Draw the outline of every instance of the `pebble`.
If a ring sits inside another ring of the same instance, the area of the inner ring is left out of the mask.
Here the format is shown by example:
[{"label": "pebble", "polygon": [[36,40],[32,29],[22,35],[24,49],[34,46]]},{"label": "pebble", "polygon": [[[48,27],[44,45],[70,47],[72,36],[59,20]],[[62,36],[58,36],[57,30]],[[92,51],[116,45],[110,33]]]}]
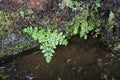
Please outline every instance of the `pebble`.
[{"label": "pebble", "polygon": [[102,61],[103,63],[102,59],[98,58],[97,60],[97,64],[100,66],[104,65],[103,64]]}]

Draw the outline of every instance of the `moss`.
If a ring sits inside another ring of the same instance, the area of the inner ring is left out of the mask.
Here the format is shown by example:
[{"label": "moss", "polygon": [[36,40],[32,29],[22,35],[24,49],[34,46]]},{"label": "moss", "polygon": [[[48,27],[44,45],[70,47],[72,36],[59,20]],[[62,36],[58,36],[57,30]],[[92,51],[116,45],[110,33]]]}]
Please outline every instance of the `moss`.
[{"label": "moss", "polygon": [[5,46],[3,46],[0,50],[0,57],[2,57],[6,55],[14,55],[19,53],[25,50],[25,49],[30,47],[34,45],[36,42],[35,43],[32,39],[28,38],[27,39],[27,35],[23,38],[25,38],[24,41],[18,42],[19,43],[13,42],[13,44],[9,44]]}]

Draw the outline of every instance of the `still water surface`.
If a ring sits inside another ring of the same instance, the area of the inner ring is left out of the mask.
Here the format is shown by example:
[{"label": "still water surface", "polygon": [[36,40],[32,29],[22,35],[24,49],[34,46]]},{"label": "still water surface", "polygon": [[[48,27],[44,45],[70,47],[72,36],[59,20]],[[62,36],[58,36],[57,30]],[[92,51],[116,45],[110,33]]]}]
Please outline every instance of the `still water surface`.
[{"label": "still water surface", "polygon": [[76,36],[69,40],[69,42],[68,46],[61,46],[57,48],[52,60],[50,64],[45,63],[45,60],[41,52],[39,51],[31,52],[27,52],[26,54],[19,56],[18,56],[15,58],[13,58],[6,62],[1,61],[1,66],[5,67],[5,72],[9,75],[9,79],[7,80],[120,80],[120,54],[118,53],[113,53],[109,50],[106,49],[105,46],[100,43],[98,39],[89,38],[88,40],[82,40],[78,37],[80,36]]}]

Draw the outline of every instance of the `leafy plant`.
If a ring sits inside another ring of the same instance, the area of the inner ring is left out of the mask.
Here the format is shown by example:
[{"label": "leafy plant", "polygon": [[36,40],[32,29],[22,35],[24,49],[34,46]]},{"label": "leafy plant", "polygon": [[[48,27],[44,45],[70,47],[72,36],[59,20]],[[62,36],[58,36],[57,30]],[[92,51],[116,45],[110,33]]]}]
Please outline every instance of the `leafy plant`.
[{"label": "leafy plant", "polygon": [[5,22],[4,20],[3,22],[4,16],[4,15],[3,11],[0,11],[0,22],[1,20],[0,25],[0,29],[1,31],[4,27],[5,28],[6,23]]},{"label": "leafy plant", "polygon": [[8,80],[6,79],[10,76],[4,74],[0,74],[0,80]]},{"label": "leafy plant", "polygon": [[25,13],[22,9],[20,12],[21,17],[24,18]]},{"label": "leafy plant", "polygon": [[55,51],[54,51],[58,45],[67,45],[67,39],[65,39],[66,36],[62,34],[64,33],[57,31],[59,30],[53,30],[49,29],[45,30],[46,29],[40,29],[40,30],[36,27],[33,29],[32,27],[28,27],[24,29],[23,30],[23,31],[29,34],[34,40],[39,42],[41,44],[40,49],[42,50],[42,54],[43,53],[47,63],[49,63],[51,60],[54,52],[55,54]]},{"label": "leafy plant", "polygon": [[[67,26],[66,33],[69,35],[74,35],[79,34],[81,38],[87,39],[87,35],[92,32],[93,34],[94,32],[94,37],[96,37],[99,33],[100,29],[97,27],[96,26],[99,22],[100,21],[95,19],[98,17],[97,10],[97,8],[100,7],[100,4],[96,2],[94,5],[93,4],[91,8],[89,8],[89,7],[84,5],[82,2],[77,2],[79,3],[75,2],[74,1],[75,5],[76,3],[77,11],[75,15],[71,21],[69,21],[69,23],[65,26]],[[83,6],[85,6],[85,8],[80,8]]]},{"label": "leafy plant", "polygon": [[120,50],[120,44],[116,44],[114,48],[114,50]]},{"label": "leafy plant", "polygon": [[95,27],[94,20],[92,19],[88,19],[89,15],[88,12],[89,14],[88,10],[83,11],[80,15],[74,15],[76,16],[72,19],[73,20],[69,22],[67,27],[67,31],[69,35],[71,32],[71,36],[72,35],[80,34],[81,39],[83,37],[85,39],[87,39],[87,34],[91,31],[95,29]]},{"label": "leafy plant", "polygon": [[24,9],[19,12],[19,13],[22,18],[26,17],[24,16],[27,15],[33,14],[33,10],[31,9]]},{"label": "leafy plant", "polygon": [[114,20],[115,16],[115,14],[111,11],[109,15],[108,22],[108,23],[109,26],[113,26],[115,22]]},{"label": "leafy plant", "polygon": [[9,27],[12,27],[12,24],[14,21],[15,20],[18,18],[15,19],[15,17],[16,17],[14,13],[10,13],[6,12],[0,10],[0,31],[10,31],[12,29]]},{"label": "leafy plant", "polygon": [[73,4],[72,0],[63,0],[62,3],[62,7],[61,5],[62,9],[66,6],[72,8],[73,8]]}]

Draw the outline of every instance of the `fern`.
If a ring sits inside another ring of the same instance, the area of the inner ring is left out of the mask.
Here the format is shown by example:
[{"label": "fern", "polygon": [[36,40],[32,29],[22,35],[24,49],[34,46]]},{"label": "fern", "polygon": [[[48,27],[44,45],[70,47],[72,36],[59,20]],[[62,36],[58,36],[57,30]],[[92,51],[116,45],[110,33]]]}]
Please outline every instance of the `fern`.
[{"label": "fern", "polygon": [[63,35],[63,33],[62,32],[58,32],[58,30],[53,30],[49,29],[45,30],[43,29],[39,30],[37,27],[33,29],[32,27],[28,27],[24,29],[23,30],[23,31],[29,34],[34,40],[39,42],[40,43],[41,43],[40,49],[42,50],[42,54],[43,53],[47,63],[49,63],[51,60],[54,52],[55,54],[55,51],[54,51],[58,45],[67,45],[68,41],[67,43],[67,39],[64,38],[67,36]]},{"label": "fern", "polygon": [[108,25],[111,26],[113,26],[115,22],[114,21],[113,19],[115,18],[115,14],[111,11],[109,15],[108,21]]},{"label": "fern", "polygon": [[[92,7],[90,8],[87,6],[86,6],[81,2],[76,2],[76,3],[73,1],[77,8],[77,13],[76,11],[75,15],[71,21],[70,20],[66,26],[67,27],[66,31],[66,34],[70,36],[79,34],[81,38],[87,39],[88,34],[91,33],[95,36],[93,37],[98,37],[96,36],[100,33],[100,29],[97,24],[98,22],[99,24],[99,20],[96,20],[97,17],[98,19],[99,14],[98,16],[98,11],[97,10],[100,6],[100,4],[98,0],[94,5],[90,6]],[[80,8],[83,6],[84,7],[85,6],[85,8]]]},{"label": "fern", "polygon": [[[80,14],[82,15],[77,15],[76,13],[76,16],[68,23],[67,28],[68,28],[67,31],[68,35],[69,33],[73,33],[71,35],[81,34],[80,35],[80,37],[86,39],[87,39],[87,34],[89,34],[89,32],[95,29],[95,27],[94,20],[92,19],[87,18],[89,17],[88,12],[86,9],[85,11]],[[72,31],[69,31],[70,30]]]}]

